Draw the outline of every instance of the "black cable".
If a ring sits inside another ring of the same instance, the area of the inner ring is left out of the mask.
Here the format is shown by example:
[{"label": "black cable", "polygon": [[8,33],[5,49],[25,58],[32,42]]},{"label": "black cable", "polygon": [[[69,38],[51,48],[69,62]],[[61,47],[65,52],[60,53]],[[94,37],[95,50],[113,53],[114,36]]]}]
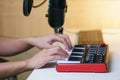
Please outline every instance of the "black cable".
[{"label": "black cable", "polygon": [[39,4],[34,6],[34,5],[31,7],[36,8],[43,5],[47,0],[45,0]]},{"label": "black cable", "polygon": [[40,4],[33,6],[33,0],[23,0],[23,13],[25,16],[29,16],[29,15],[31,11],[32,7],[35,8],[36,8],[44,4],[47,0],[43,0]]}]

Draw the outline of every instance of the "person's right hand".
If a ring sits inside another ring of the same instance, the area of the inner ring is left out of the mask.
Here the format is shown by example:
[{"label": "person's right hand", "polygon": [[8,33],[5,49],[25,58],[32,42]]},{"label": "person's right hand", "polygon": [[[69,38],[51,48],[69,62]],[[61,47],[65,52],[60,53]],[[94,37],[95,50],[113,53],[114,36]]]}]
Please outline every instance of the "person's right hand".
[{"label": "person's right hand", "polygon": [[28,69],[37,69],[42,67],[50,61],[53,60],[63,60],[67,58],[68,57],[68,53],[66,51],[59,47],[55,47],[48,49],[44,49],[37,54],[31,58],[27,60],[27,65]]}]

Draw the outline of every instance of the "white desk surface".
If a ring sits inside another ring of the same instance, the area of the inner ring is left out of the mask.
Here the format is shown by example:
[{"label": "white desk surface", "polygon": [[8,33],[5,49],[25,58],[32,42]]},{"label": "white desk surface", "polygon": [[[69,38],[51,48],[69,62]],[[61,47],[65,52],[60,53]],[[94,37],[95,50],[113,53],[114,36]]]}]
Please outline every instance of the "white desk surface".
[{"label": "white desk surface", "polygon": [[120,33],[116,33],[110,34],[111,33],[107,34],[108,33],[104,34],[104,40],[108,45],[109,43],[109,53],[111,57],[110,60],[111,60],[110,64],[110,68],[108,73],[91,73],[75,72],[57,72],[55,66],[55,64],[51,64],[51,65],[44,68],[33,70],[33,71],[27,79],[28,80],[120,80],[120,51],[119,53],[120,49]]}]

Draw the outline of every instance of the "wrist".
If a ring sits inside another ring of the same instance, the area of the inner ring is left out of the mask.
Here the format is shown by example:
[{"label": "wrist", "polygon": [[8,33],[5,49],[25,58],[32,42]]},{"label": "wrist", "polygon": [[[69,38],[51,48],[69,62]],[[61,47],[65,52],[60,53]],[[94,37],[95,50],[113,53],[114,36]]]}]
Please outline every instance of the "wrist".
[{"label": "wrist", "polygon": [[33,47],[34,46],[32,42],[32,38],[33,40],[32,36],[31,38],[24,38],[20,39],[21,41],[31,47]]},{"label": "wrist", "polygon": [[34,69],[34,67],[31,63],[31,60],[29,59],[24,61],[26,65],[26,70],[29,70],[27,71],[32,70]]}]

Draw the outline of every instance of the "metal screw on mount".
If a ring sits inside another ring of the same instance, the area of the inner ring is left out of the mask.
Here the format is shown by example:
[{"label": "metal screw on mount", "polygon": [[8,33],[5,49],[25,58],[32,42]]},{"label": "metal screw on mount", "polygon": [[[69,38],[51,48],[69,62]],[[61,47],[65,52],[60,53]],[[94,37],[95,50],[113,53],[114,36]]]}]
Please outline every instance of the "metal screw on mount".
[{"label": "metal screw on mount", "polygon": [[54,32],[59,34],[63,34],[63,28],[61,26],[60,28],[56,28],[55,27]]}]

